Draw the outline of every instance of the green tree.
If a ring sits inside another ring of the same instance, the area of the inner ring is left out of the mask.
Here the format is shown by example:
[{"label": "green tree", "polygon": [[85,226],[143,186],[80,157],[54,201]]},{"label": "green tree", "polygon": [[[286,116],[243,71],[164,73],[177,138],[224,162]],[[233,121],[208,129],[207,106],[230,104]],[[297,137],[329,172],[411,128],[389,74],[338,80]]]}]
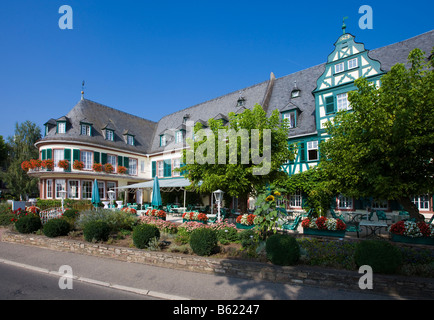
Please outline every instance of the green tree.
[{"label": "green tree", "polygon": [[355,81],[358,91],[350,92],[348,97],[353,111],[338,113],[334,120],[326,125],[331,138],[321,145],[322,155],[326,157],[322,162],[332,187],[348,196],[371,197],[379,199],[397,200],[410,215],[418,220],[423,218],[411,200],[412,196],[433,192],[434,182],[434,79],[433,66],[424,61],[424,52],[415,48],[408,56],[409,69],[402,64],[395,65],[381,80],[381,86],[377,87],[365,78],[360,78]]},{"label": "green tree", "polygon": [[35,146],[36,141],[41,138],[41,131],[39,127],[30,121],[26,121],[21,124],[16,123],[15,134],[12,136],[8,137],[8,145],[9,155],[7,163],[7,169],[5,173],[3,173],[2,177],[10,192],[13,196],[22,200],[25,196],[37,192],[38,179],[29,177],[21,168],[21,163],[26,160],[35,159],[39,158],[38,150]]},{"label": "green tree", "polygon": [[245,213],[248,195],[253,193],[260,187],[269,182],[286,177],[285,173],[280,170],[280,166],[293,158],[293,153],[289,150],[287,140],[289,127],[287,120],[282,121],[278,111],[274,110],[269,118],[266,113],[260,105],[256,105],[252,110],[247,109],[241,114],[229,113],[229,124],[224,125],[221,120],[209,119],[209,131],[202,130],[202,125],[198,122],[194,129],[194,141],[188,140],[190,146],[195,147],[183,151],[183,160],[185,164],[181,169],[192,183],[192,187],[201,192],[211,192],[220,189],[230,196],[238,196],[241,210]]},{"label": "green tree", "polygon": [[6,162],[8,157],[8,146],[5,142],[2,135],[1,137],[0,135],[0,168],[4,168],[6,166]]}]

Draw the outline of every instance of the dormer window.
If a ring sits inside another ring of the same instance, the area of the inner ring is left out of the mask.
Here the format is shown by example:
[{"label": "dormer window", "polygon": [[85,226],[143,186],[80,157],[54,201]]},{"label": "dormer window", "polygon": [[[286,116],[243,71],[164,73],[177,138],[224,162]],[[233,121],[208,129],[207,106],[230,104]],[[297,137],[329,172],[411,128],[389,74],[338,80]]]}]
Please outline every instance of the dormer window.
[{"label": "dormer window", "polygon": [[297,120],[296,110],[291,110],[293,111],[289,111],[282,113],[282,118],[288,120],[289,128],[295,128],[296,126],[296,118]]},{"label": "dormer window", "polygon": [[81,124],[81,135],[91,136],[91,125],[87,124]]},{"label": "dormer window", "polygon": [[106,140],[110,141],[114,141],[114,131],[109,129],[104,130],[106,131]]},{"label": "dormer window", "polygon": [[298,89],[294,89],[291,93],[291,98],[296,98],[300,96],[300,90]]},{"label": "dormer window", "polygon": [[80,131],[81,135],[92,136],[92,123],[91,123],[86,119],[82,119],[84,120],[80,121]]},{"label": "dormer window", "polygon": [[162,147],[166,146],[167,142],[166,136],[167,135],[164,134],[160,135],[160,147]]},{"label": "dormer window", "polygon": [[244,97],[240,96],[240,97],[237,102],[237,106],[240,107],[244,107],[245,105],[245,101],[246,101]]},{"label": "dormer window", "polygon": [[66,122],[64,121],[58,121],[57,124],[57,133],[66,133]]},{"label": "dormer window", "polygon": [[127,135],[127,144],[130,145],[134,146],[134,136],[132,135]]},{"label": "dormer window", "polygon": [[184,130],[180,130],[176,132],[175,137],[175,143],[182,143],[184,139]]}]

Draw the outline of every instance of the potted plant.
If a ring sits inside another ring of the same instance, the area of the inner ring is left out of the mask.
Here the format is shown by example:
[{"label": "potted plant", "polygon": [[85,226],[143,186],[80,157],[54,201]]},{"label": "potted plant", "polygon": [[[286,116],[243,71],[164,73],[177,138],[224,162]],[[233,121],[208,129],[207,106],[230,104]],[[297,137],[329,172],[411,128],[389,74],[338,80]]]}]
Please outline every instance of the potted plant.
[{"label": "potted plant", "polygon": [[327,218],[322,216],[318,218],[309,219],[311,218],[306,218],[302,221],[303,233],[306,235],[313,235],[326,236],[341,237],[345,237],[346,225],[341,219]]},{"label": "potted plant", "polygon": [[117,171],[118,174],[126,174],[127,170],[127,168],[123,166],[118,166]]},{"label": "potted plant", "polygon": [[146,216],[154,217],[162,220],[166,220],[166,212],[163,210],[152,209],[148,209],[145,213]]},{"label": "potted plant", "polygon": [[78,170],[82,170],[84,167],[84,162],[78,160],[74,160],[73,167],[73,169]]},{"label": "potted plant", "polygon": [[423,221],[419,222],[407,221],[402,220],[395,223],[390,226],[389,231],[390,232],[392,241],[405,243],[422,244],[434,245],[434,226]]},{"label": "potted plant", "polygon": [[103,166],[103,170],[107,173],[112,173],[114,170],[114,168],[112,164],[108,163],[107,163]]},{"label": "potted plant", "polygon": [[54,161],[50,159],[45,159],[47,160],[42,160],[41,165],[41,167],[46,169],[49,170],[53,170],[54,166]]},{"label": "potted plant", "polygon": [[92,169],[97,172],[102,172],[103,168],[103,165],[99,163],[95,163],[92,165]]},{"label": "potted plant", "polygon": [[25,162],[24,160],[21,164],[21,168],[26,172],[28,172],[31,168],[31,166],[30,161],[25,160]]},{"label": "potted plant", "polygon": [[121,211],[133,214],[137,214],[137,210],[133,208],[125,207],[126,208],[122,208]]},{"label": "potted plant", "polygon": [[31,169],[38,169],[38,171],[41,166],[41,160],[39,159],[31,159],[30,161]]},{"label": "potted plant", "polygon": [[69,166],[69,161],[67,160],[60,160],[58,163],[58,167],[65,169],[63,170],[68,170]]},{"label": "potted plant", "polygon": [[255,225],[255,221],[256,215],[252,214],[242,214],[244,215],[239,215],[236,219],[236,227],[239,229],[250,229],[254,227]]}]

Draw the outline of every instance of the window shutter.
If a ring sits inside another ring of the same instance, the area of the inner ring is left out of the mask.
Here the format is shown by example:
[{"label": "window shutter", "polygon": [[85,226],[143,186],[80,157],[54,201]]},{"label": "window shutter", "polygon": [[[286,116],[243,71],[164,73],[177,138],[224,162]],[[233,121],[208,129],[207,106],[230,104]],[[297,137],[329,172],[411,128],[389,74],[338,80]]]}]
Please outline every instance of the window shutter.
[{"label": "window shutter", "polygon": [[335,111],[334,97],[332,96],[330,96],[325,98],[325,102],[326,114],[334,113]]},{"label": "window shutter", "polygon": [[105,153],[101,153],[101,164],[104,165],[107,163],[107,154]]},{"label": "window shutter", "polygon": [[52,149],[47,149],[47,159],[51,159],[52,161]]},{"label": "window shutter", "polygon": [[41,160],[46,160],[47,152],[47,150],[41,150]]},{"label": "window shutter", "polygon": [[100,163],[100,152],[94,152],[94,163]]},{"label": "window shutter", "polygon": [[117,162],[118,166],[123,166],[123,157],[122,156],[118,156],[118,161]]},{"label": "window shutter", "polygon": [[72,159],[74,163],[75,160],[80,161],[80,150],[76,149],[74,149],[73,152],[73,159]]},{"label": "window shutter", "polygon": [[156,161],[152,161],[152,177],[153,179],[156,175]]},{"label": "window shutter", "polygon": [[[182,170],[180,173],[181,176],[183,176],[187,174],[189,172],[186,170]],[[185,167],[185,164],[181,162],[180,167],[181,168]]]},{"label": "window shutter", "polygon": [[169,158],[168,160],[164,160],[164,177],[171,177],[171,161]]},{"label": "window shutter", "polygon": [[123,160],[124,166],[127,170],[127,175],[129,172],[129,158],[127,157],[123,157]]},{"label": "window shutter", "polygon": [[300,162],[302,162],[306,161],[306,160],[305,143],[303,142],[301,143],[300,144],[299,150],[300,156]]},{"label": "window shutter", "polygon": [[71,170],[71,149],[64,149],[64,160],[68,160],[69,163],[68,168],[66,171],[70,172]]}]

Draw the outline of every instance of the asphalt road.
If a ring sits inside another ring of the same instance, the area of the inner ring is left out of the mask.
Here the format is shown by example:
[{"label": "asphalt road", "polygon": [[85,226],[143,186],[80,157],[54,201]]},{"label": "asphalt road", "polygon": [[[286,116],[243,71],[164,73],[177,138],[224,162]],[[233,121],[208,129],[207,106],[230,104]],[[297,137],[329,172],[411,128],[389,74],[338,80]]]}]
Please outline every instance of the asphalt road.
[{"label": "asphalt road", "polygon": [[[102,258],[66,252],[62,252],[36,247],[0,242],[0,265],[15,263],[15,270],[27,269],[36,270],[42,276],[47,273],[57,273],[62,265],[70,266],[74,277],[73,286],[81,287],[80,282],[98,283],[110,289],[121,288],[153,298],[176,300],[186,299],[203,300],[334,300],[369,300],[398,299],[384,295],[372,294],[367,290],[351,291],[329,288],[323,288],[275,283],[264,281],[244,279],[219,275],[204,274],[158,267],[141,264],[124,262],[106,258]],[[39,284],[40,289],[59,291],[58,284],[59,277],[52,279],[53,284],[46,288],[44,286],[45,281]],[[14,292],[23,291],[26,281],[30,281],[27,277],[21,286],[13,286],[7,291],[12,299]],[[0,287],[3,292],[6,283],[13,284],[3,277],[0,280]],[[91,299],[92,295],[81,295],[81,299]],[[66,293],[60,293],[59,297],[67,299]],[[35,284],[29,288],[38,288]]]}]

